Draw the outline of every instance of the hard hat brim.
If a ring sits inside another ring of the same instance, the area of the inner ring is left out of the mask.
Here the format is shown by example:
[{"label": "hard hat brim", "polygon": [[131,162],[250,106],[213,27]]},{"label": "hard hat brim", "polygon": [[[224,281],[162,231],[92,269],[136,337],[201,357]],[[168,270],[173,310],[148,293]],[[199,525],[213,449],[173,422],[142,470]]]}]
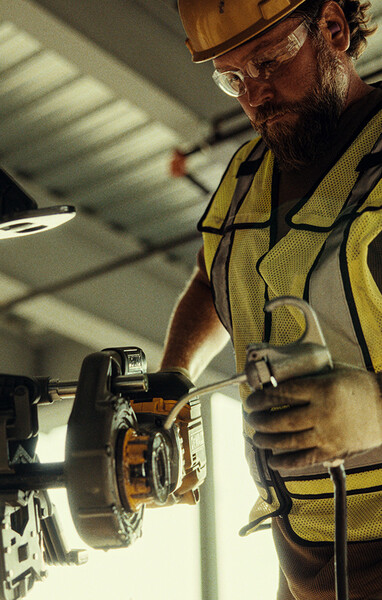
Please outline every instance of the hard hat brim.
[{"label": "hard hat brim", "polygon": [[[191,30],[187,31],[189,23],[188,20],[190,15],[185,14],[184,10],[187,6],[188,2],[186,1],[182,11],[181,6],[181,2],[179,2],[179,10],[182,21],[186,31],[189,35],[186,44],[192,56],[193,62],[199,63],[214,59],[264,33],[278,24],[287,17],[292,15],[293,11],[306,0],[281,0],[283,8],[279,5],[280,10],[267,14],[267,11],[261,6],[267,3],[267,0],[260,0],[259,7],[261,16],[252,24],[248,27],[231,36],[225,31],[224,39],[219,43],[215,44],[211,43],[212,38],[216,40],[220,37],[222,33],[221,29],[217,27],[215,31],[210,22],[208,24],[208,16],[203,18],[203,28],[199,29],[199,25],[195,21],[191,26]],[[209,35],[208,48],[202,32],[208,25],[211,25],[206,29],[213,35]],[[195,19],[195,7],[192,13],[192,19]],[[190,38],[194,36],[194,41]]]}]

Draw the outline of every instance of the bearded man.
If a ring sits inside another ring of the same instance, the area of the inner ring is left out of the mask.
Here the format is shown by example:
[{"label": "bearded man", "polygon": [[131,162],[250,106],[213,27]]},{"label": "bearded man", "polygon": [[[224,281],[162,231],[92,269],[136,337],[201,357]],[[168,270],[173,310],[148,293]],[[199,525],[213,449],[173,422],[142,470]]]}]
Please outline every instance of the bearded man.
[{"label": "bearded man", "polygon": [[193,380],[231,337],[239,374],[244,369],[247,345],[264,341],[278,346],[300,338],[304,325],[291,307],[264,314],[264,302],[287,294],[307,300],[317,313],[336,367],[330,372],[290,380],[253,394],[244,385],[242,390],[244,432],[247,460],[260,494],[244,534],[262,527],[270,518],[280,563],[279,600],[326,600],[335,598],[333,555],[333,497],[331,483],[323,463],[341,457],[345,459],[348,487],[348,543],[350,599],[382,600],[382,409],[381,386],[382,356],[382,271],[381,267],[382,221],[382,91],[379,85],[368,86],[356,73],[354,62],[361,53],[372,30],[368,28],[367,5],[355,0],[233,0],[221,3],[210,0],[179,0],[180,13],[188,38],[187,43],[195,62],[214,60],[214,80],[223,91],[236,98],[259,135],[237,150],[199,224],[204,241],[196,270],[176,308],[169,328],[162,367],[183,370]]}]

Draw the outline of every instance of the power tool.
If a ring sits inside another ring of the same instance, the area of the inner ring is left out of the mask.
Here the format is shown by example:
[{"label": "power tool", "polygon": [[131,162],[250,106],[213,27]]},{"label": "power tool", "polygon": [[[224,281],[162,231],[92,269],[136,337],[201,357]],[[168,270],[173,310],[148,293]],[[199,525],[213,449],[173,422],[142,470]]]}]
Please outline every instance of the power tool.
[{"label": "power tool", "polygon": [[[0,374],[0,599],[13,600],[24,597],[36,582],[46,577],[46,565],[81,564],[86,560],[86,551],[68,549],[55,509],[48,495],[48,488],[66,487],[73,521],[83,541],[94,548],[107,549],[129,546],[142,532],[143,513],[146,506],[169,506],[176,503],[196,504],[199,499],[199,488],[206,475],[206,457],[199,399],[193,399],[182,409],[170,431],[165,431],[163,424],[177,400],[188,392],[192,384],[181,374],[164,372],[148,374],[144,352],[136,347],[107,349],[87,356],[83,362],[78,382],[63,382],[45,377],[27,377],[18,375]],[[63,205],[39,209],[36,202],[16,182],[10,174],[0,168],[0,240],[30,235],[54,228],[72,219],[77,212],[73,206]],[[41,464],[36,453],[39,427],[38,420],[38,406],[55,402],[70,397],[74,402],[67,429],[65,462]]]},{"label": "power tool", "polygon": [[[46,565],[81,564],[86,560],[86,552],[79,550],[70,550],[67,546],[53,505],[48,496],[48,488],[66,487],[73,522],[83,541],[90,546],[104,550],[129,546],[141,535],[144,510],[146,506],[168,506],[178,503],[196,504],[199,499],[199,488],[206,476],[206,461],[200,404],[198,399],[191,400],[180,412],[170,430],[166,431],[162,425],[179,398],[187,394],[191,384],[184,375],[170,372],[147,374],[144,352],[136,347],[108,349],[88,355],[83,362],[78,382],[62,382],[43,377],[31,378],[14,375],[0,375],[0,550],[0,599],[14,600],[25,596],[35,582],[46,578]],[[39,464],[36,449],[38,431],[38,406],[75,397],[67,428],[65,462]]]}]

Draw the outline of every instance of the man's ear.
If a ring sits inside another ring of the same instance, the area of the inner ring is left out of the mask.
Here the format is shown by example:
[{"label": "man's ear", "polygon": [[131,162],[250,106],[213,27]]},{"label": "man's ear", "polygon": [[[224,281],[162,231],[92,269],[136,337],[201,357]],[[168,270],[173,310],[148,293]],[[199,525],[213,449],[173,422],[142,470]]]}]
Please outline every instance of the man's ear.
[{"label": "man's ear", "polygon": [[350,30],[344,12],[337,2],[333,0],[329,0],[328,2],[325,2],[321,10],[320,18],[318,24],[327,42],[333,49],[339,52],[346,52],[350,45]]}]

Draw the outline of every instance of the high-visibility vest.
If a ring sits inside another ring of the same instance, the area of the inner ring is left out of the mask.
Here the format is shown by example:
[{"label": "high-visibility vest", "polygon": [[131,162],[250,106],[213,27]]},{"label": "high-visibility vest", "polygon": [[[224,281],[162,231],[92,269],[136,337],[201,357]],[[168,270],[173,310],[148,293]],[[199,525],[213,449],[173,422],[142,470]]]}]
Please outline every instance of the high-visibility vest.
[{"label": "high-visibility vest", "polygon": [[[304,318],[295,308],[287,306],[265,315],[263,309],[267,300],[288,294],[306,299],[315,310],[334,361],[345,363],[377,372],[382,370],[382,296],[367,265],[368,246],[382,230],[382,111],[376,109],[365,127],[356,135],[338,160],[305,198],[290,207],[285,219],[291,230],[276,243],[277,217],[273,197],[275,182],[274,157],[259,137],[242,146],[230,162],[219,186],[199,224],[199,229],[203,232],[206,267],[211,283],[216,309],[234,344],[238,373],[244,370],[247,345],[264,341],[277,345],[291,343],[300,337],[304,328]],[[243,534],[261,528],[268,517],[283,515],[292,536],[302,543],[328,543],[334,541],[333,493],[330,479],[323,466],[316,466],[297,473],[272,471],[268,466],[266,452],[256,450],[252,442],[253,431],[243,410],[244,434],[247,460],[260,494]],[[348,541],[382,539],[382,447],[346,460],[348,507]],[[250,390],[244,386],[240,392],[246,396]]]}]

